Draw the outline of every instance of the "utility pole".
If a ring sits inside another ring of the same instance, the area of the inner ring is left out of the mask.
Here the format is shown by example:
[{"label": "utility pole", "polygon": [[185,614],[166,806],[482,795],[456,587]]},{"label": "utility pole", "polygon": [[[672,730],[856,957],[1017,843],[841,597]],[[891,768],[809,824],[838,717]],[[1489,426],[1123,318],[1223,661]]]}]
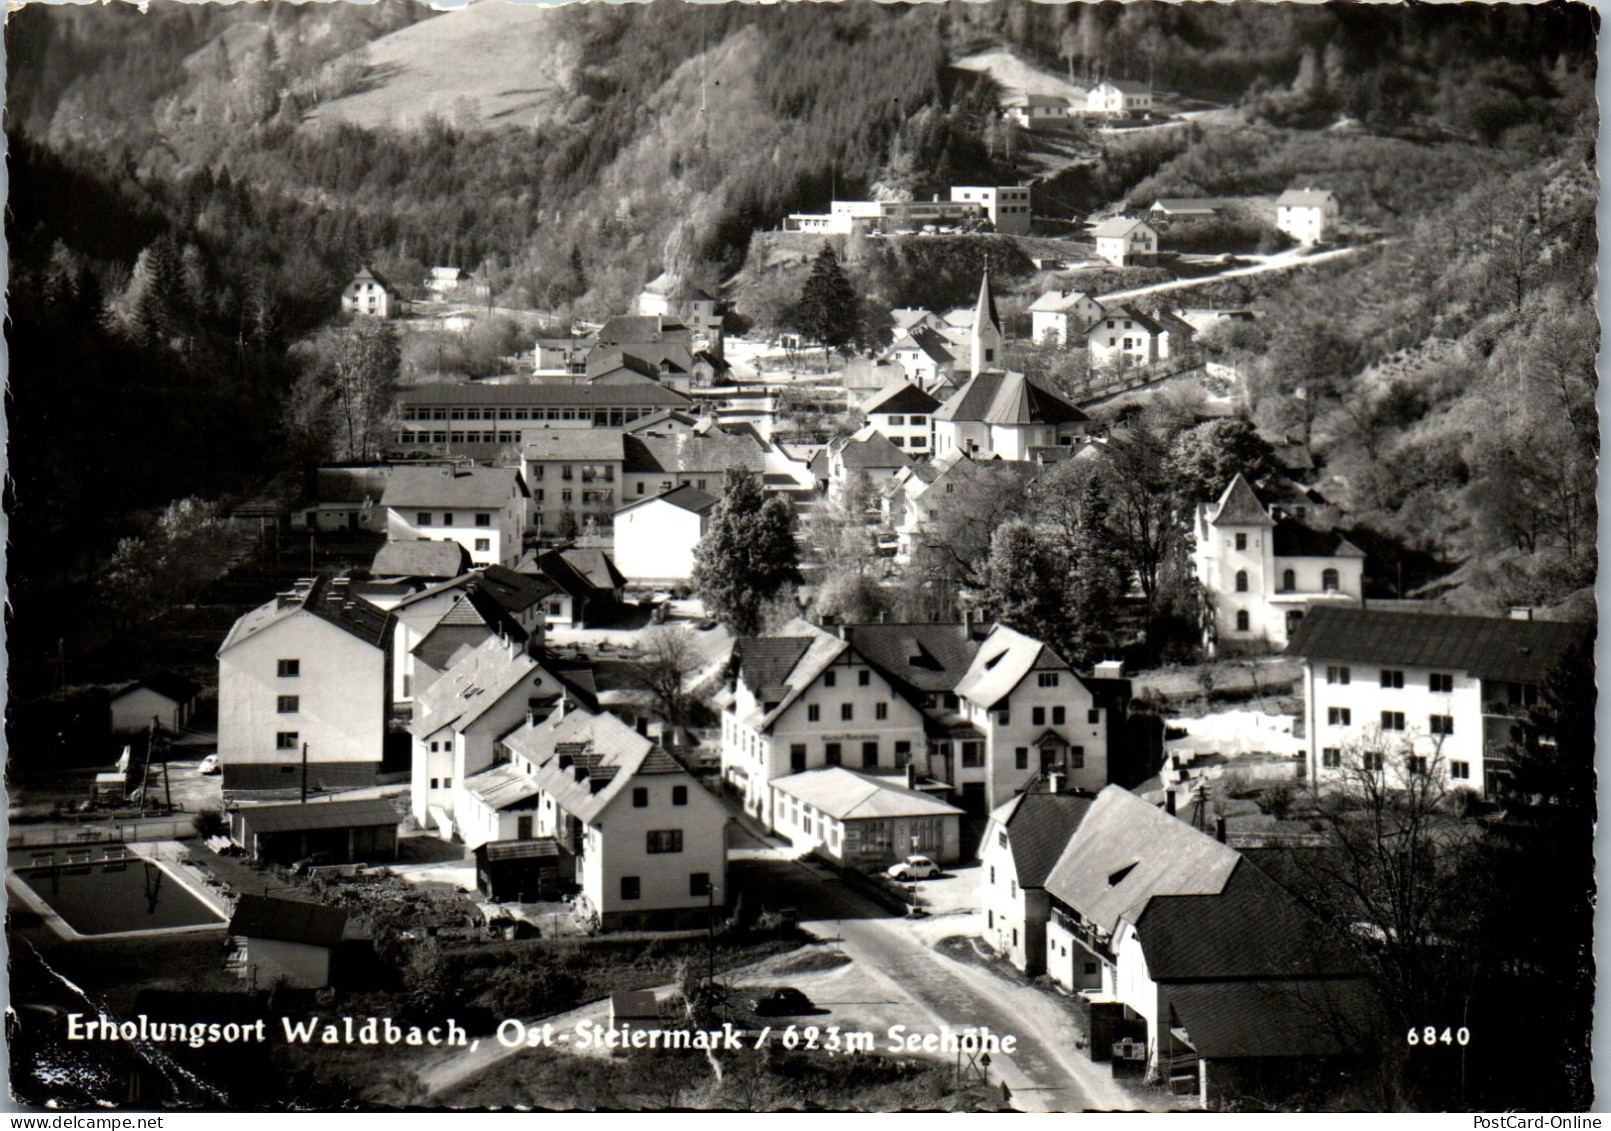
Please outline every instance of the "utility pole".
[{"label": "utility pole", "polygon": [[306,804],[308,788],[308,744],[305,740],[301,746],[301,769],[300,804]]},{"label": "utility pole", "polygon": [[707,884],[707,929],[708,945],[707,988],[714,984],[714,943],[715,939],[714,924],[714,896],[717,889],[714,884]]}]

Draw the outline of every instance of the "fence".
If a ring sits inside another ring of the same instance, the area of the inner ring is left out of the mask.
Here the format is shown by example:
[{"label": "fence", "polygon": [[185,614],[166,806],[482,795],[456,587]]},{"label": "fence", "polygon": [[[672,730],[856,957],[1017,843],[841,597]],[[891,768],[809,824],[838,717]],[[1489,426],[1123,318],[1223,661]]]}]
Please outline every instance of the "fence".
[{"label": "fence", "polygon": [[144,820],[88,823],[73,827],[51,824],[32,826],[12,826],[7,835],[7,848],[178,840],[196,836],[192,814]]}]

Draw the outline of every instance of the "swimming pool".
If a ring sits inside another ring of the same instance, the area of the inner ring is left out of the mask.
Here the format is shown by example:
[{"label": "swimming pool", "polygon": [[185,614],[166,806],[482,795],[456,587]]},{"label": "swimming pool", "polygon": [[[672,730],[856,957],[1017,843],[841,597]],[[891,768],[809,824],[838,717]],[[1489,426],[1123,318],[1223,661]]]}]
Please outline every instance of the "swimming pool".
[{"label": "swimming pool", "polygon": [[220,925],[225,920],[158,864],[140,857],[106,858],[98,853],[91,860],[78,859],[15,869],[15,875],[34,895],[79,935],[90,936]]}]

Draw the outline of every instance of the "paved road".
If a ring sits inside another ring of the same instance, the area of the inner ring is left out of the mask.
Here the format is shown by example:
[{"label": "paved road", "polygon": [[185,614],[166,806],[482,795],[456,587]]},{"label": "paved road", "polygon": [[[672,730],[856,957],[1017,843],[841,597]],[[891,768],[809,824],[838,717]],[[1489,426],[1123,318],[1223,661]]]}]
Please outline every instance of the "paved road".
[{"label": "paved road", "polygon": [[1379,245],[1371,244],[1339,248],[1310,254],[1307,248],[1295,248],[1269,257],[1261,263],[1212,275],[1186,279],[1179,279],[1097,296],[1097,302],[1107,303],[1136,297],[1152,293],[1199,287],[1229,279],[1319,264],[1351,255]]},{"label": "paved road", "polygon": [[1005,1079],[1013,1092],[1013,1106],[1034,1111],[1135,1110],[1139,1105],[1132,1095],[1112,1080],[1108,1067],[1091,1062],[1076,1046],[1077,1035],[1072,1018],[1039,990],[1008,980],[984,968],[956,961],[926,945],[908,920],[897,919],[847,887],[829,869],[810,862],[781,860],[782,852],[763,846],[745,821],[745,833],[735,832],[735,840],[749,840],[732,854],[767,869],[768,905],[797,908],[804,928],[821,937],[839,940],[839,945],[865,972],[872,971],[885,985],[893,1001],[919,1006],[930,1016],[936,1032],[942,1023],[954,1030],[986,1025],[993,1033],[1017,1035],[1018,1051],[1012,1056],[992,1056],[992,1079]]}]

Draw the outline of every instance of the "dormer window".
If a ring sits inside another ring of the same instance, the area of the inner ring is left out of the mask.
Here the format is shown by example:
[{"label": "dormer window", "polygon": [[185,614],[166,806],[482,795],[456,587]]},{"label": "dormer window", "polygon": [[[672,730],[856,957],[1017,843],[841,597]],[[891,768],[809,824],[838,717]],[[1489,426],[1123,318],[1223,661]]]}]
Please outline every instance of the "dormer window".
[{"label": "dormer window", "polygon": [[1108,882],[1110,887],[1114,887],[1123,882],[1134,869],[1138,862],[1131,862],[1108,876]]}]

